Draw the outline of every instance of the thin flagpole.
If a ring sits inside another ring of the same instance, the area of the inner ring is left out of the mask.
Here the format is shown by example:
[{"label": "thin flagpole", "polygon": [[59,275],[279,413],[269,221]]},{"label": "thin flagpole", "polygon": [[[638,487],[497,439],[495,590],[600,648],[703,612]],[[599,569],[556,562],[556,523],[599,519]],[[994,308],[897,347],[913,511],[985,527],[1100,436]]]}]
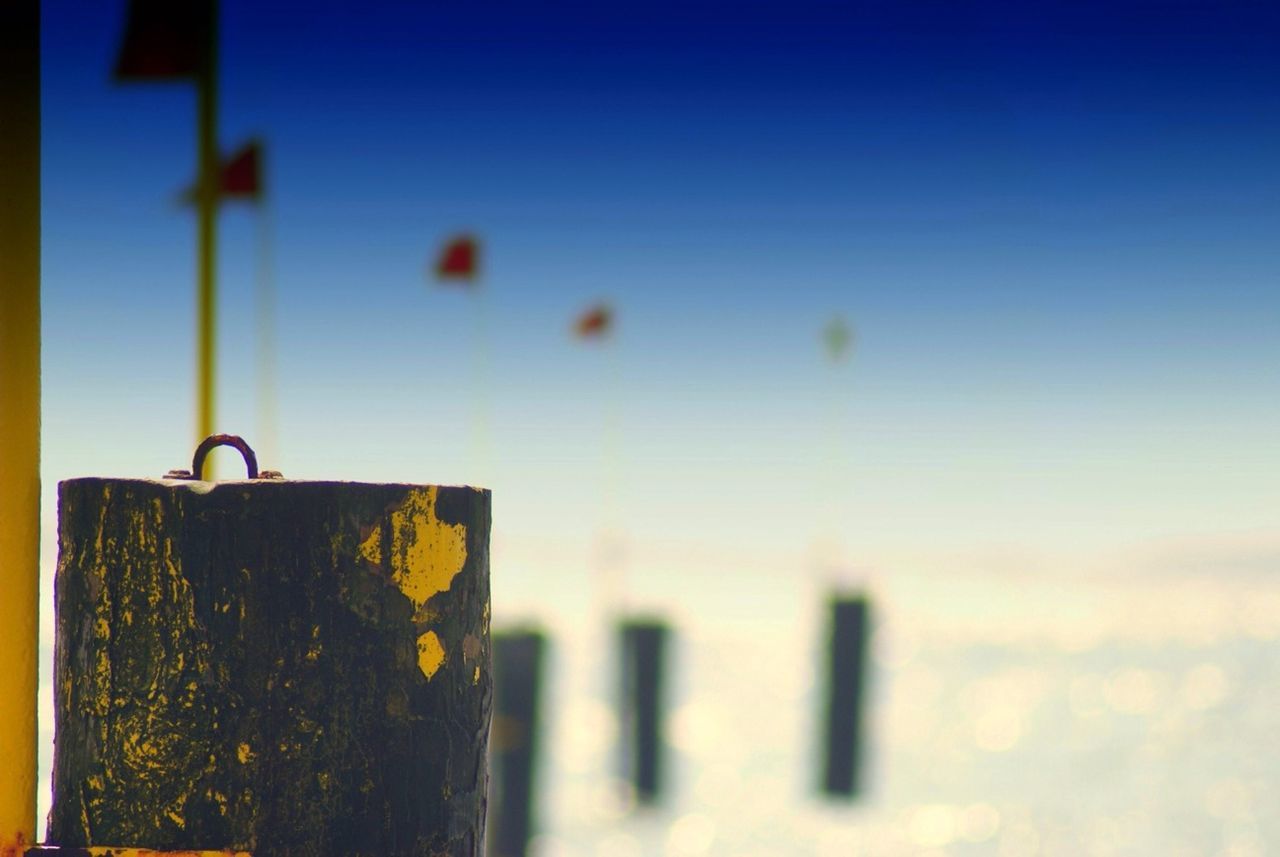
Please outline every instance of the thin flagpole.
[{"label": "thin flagpole", "polygon": [[490,410],[491,363],[487,291],[478,279],[472,290],[477,293],[473,295],[474,378],[473,387],[473,428],[471,440],[471,453],[474,469],[473,477],[476,485],[486,486],[491,477]]},{"label": "thin flagpole", "polygon": [[602,437],[604,526],[609,544],[607,548],[611,555],[606,562],[604,586],[605,609],[620,615],[627,609],[627,550],[620,512],[621,467],[622,459],[621,398],[622,392],[620,360],[616,338],[616,325],[609,333],[609,341],[604,342],[606,382],[609,388],[604,395],[603,433]]},{"label": "thin flagpole", "polygon": [[[199,176],[198,211],[197,364],[197,443],[215,432],[216,378],[216,222],[219,199],[218,186],[219,160],[217,150],[217,31],[218,16],[216,0],[209,0],[206,32],[205,53],[196,82],[198,107],[197,128]],[[213,461],[206,466],[207,479],[213,479]]]},{"label": "thin flagpole", "polygon": [[828,401],[827,432],[827,461],[823,462],[822,471],[827,475],[828,519],[825,523],[829,529],[830,547],[834,554],[830,559],[837,563],[842,563],[846,560],[845,551],[847,547],[841,525],[846,519],[846,505],[847,493],[844,482],[848,475],[847,435],[845,431],[845,410],[847,395],[845,384],[847,380],[842,363],[837,358],[828,369]]},{"label": "thin flagpole", "polygon": [[[277,299],[274,278],[274,229],[273,210],[264,190],[258,202],[257,222],[257,280],[256,299],[258,431],[258,440],[261,457],[273,470],[280,467],[278,439],[276,361],[276,307]],[[266,176],[265,147],[260,148],[260,176]]]},{"label": "thin flagpole", "polygon": [[[628,559],[624,530],[618,508],[621,478],[621,436],[620,401],[622,390],[619,356],[616,352],[616,327],[610,318],[610,328],[603,333],[603,340],[595,344],[606,353],[596,365],[598,374],[600,410],[598,483],[599,497],[596,522],[596,541],[593,546],[590,564],[593,606],[605,616],[623,616],[628,605],[626,574]],[[584,335],[575,329],[575,335]]]},{"label": "thin flagpole", "polygon": [[829,576],[848,561],[849,542],[845,529],[851,519],[850,501],[852,496],[852,458],[850,444],[852,386],[850,346],[827,347],[825,357],[825,421],[816,486],[825,509],[820,517],[816,560],[822,575]]}]

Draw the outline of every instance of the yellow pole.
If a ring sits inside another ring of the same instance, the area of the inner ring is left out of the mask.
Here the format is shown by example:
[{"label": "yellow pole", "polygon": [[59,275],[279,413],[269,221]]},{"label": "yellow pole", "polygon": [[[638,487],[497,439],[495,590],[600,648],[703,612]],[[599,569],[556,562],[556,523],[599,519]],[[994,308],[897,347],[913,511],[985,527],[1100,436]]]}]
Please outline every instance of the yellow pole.
[{"label": "yellow pole", "polygon": [[[217,150],[217,56],[217,3],[212,0],[207,4],[209,19],[207,24],[204,62],[197,77],[198,125],[197,129],[199,170],[198,217],[198,276],[197,309],[198,326],[197,443],[215,432],[216,372],[216,218],[219,199],[219,181],[220,161]],[[213,461],[207,465],[207,479],[213,479]]]},{"label": "yellow pole", "polygon": [[[259,437],[255,444],[261,460],[273,468],[280,467],[277,434],[275,335],[276,298],[274,286],[273,229],[270,200],[263,189],[258,205],[257,266],[257,281],[256,298],[258,379],[257,388],[258,420],[257,427]],[[260,176],[265,184],[267,172],[265,145],[260,148]]]},{"label": "yellow pole", "polygon": [[0,841],[0,853],[11,853],[24,843],[34,842],[36,809],[39,550],[40,336],[40,85],[38,0],[16,0],[0,4],[0,116],[5,130],[0,134],[0,601],[5,619],[0,624]]}]

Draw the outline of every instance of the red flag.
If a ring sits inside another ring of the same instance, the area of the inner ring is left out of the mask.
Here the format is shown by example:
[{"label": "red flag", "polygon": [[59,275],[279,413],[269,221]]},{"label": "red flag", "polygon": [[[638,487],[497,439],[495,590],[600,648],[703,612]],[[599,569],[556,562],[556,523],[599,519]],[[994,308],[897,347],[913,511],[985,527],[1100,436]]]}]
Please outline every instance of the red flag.
[{"label": "red flag", "polygon": [[[262,144],[257,140],[252,140],[221,162],[217,189],[220,199],[244,199],[254,202],[260,201],[264,190]],[[194,203],[197,199],[198,187],[192,184],[180,196],[181,201],[188,204]]]},{"label": "red flag", "polygon": [[448,241],[444,246],[435,265],[435,271],[437,278],[444,281],[455,280],[471,284],[477,275],[479,250],[477,240],[471,235],[460,235]]},{"label": "red flag", "polygon": [[574,332],[579,338],[586,339],[600,338],[610,333],[613,326],[613,311],[607,304],[598,304],[589,308],[578,317],[573,326]]},{"label": "red flag", "polygon": [[130,0],[123,45],[116,64],[115,77],[122,81],[156,81],[192,79],[207,71],[214,12],[214,0]]},{"label": "red flag", "polygon": [[261,157],[261,145],[259,141],[253,140],[246,144],[222,164],[219,190],[222,197],[259,199],[262,192]]}]

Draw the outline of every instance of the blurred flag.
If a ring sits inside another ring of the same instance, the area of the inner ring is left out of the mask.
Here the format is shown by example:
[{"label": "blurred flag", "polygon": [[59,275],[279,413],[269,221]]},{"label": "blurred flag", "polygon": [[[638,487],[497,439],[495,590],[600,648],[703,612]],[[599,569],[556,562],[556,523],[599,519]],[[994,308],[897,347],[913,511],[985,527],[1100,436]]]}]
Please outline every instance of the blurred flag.
[{"label": "blurred flag", "polygon": [[576,336],[582,339],[594,339],[601,338],[612,332],[613,324],[613,311],[607,304],[597,304],[584,311],[574,322],[573,329]]},{"label": "blurred flag", "polygon": [[463,285],[473,285],[478,273],[478,260],[479,252],[477,239],[469,235],[460,235],[449,240],[443,247],[435,264],[435,273],[438,280],[445,281],[455,281]]},{"label": "blurred flag", "polygon": [[166,81],[196,78],[208,70],[208,53],[213,15],[213,0],[130,0],[124,40],[115,68],[115,79],[122,81]]},{"label": "blurred flag", "polygon": [[263,191],[261,142],[257,140],[252,140],[243,146],[222,164],[219,191],[223,198],[240,198],[257,201]]},{"label": "blurred flag", "polygon": [[843,317],[837,315],[832,318],[824,328],[822,334],[825,347],[829,357],[836,362],[843,360],[853,344],[853,332]]},{"label": "blurred flag", "polygon": [[[262,143],[258,140],[250,140],[220,164],[218,191],[220,199],[242,199],[254,202],[260,202],[264,189]],[[180,198],[185,203],[193,203],[196,198],[196,188],[193,184],[183,192]]]}]

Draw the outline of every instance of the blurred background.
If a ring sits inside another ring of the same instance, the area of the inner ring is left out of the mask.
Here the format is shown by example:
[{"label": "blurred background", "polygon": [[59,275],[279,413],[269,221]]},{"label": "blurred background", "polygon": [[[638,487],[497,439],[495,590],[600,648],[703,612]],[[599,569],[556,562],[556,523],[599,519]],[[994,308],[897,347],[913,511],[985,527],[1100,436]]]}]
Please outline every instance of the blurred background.
[{"label": "blurred background", "polygon": [[[480,484],[493,489],[493,628],[537,627],[546,635],[531,855],[1263,855],[1280,850],[1280,732],[1280,288],[1280,8],[1269,2],[560,4],[268,4],[223,0],[218,7],[217,150],[253,153],[246,184],[225,183],[218,217],[216,430],[245,435],[264,465],[293,478]],[[43,4],[43,390],[42,777],[52,752],[52,576],[56,558],[56,481],[84,475],[155,477],[188,461],[196,439],[196,216],[186,192],[198,176],[196,101],[190,81],[126,86],[116,79],[128,4]],[[656,616],[667,629],[661,706],[664,783],[654,801],[640,800],[618,760],[628,716],[619,708],[619,620]],[[868,603],[859,784],[853,797],[822,794],[831,596]],[[235,476],[238,460],[216,452],[220,476]]]}]

